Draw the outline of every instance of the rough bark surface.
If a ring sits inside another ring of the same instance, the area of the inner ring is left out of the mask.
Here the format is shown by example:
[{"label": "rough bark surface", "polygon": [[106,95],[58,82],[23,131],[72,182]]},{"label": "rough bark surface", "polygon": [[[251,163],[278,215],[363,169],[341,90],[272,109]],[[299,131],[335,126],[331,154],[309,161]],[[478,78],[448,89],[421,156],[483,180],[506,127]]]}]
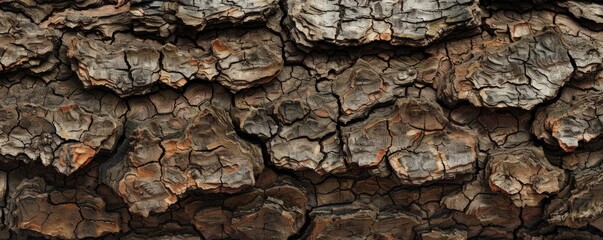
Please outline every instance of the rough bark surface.
[{"label": "rough bark surface", "polygon": [[0,0],[0,239],[128,239],[133,240],[214,239],[603,239],[603,108],[603,2],[578,0],[499,1],[495,0],[138,0]]}]

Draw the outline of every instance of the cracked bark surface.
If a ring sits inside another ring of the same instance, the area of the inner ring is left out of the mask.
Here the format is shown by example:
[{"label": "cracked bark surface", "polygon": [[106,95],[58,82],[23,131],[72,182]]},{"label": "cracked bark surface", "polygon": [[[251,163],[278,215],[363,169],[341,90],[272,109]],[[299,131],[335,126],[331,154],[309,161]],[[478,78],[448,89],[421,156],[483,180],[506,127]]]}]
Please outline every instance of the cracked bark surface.
[{"label": "cracked bark surface", "polygon": [[[122,97],[134,95],[144,95],[152,90],[157,81],[176,89],[181,88],[189,81],[197,79],[204,80],[216,80],[233,91],[236,91],[267,82],[280,72],[283,66],[283,61],[280,51],[281,43],[279,38],[265,30],[258,29],[254,31],[230,31],[212,38],[208,46],[208,39],[202,38],[198,40],[203,47],[195,47],[195,43],[190,43],[183,46],[177,46],[170,44],[163,45],[153,40],[141,40],[131,35],[118,34],[111,41],[104,41],[91,37],[75,36],[71,38],[66,38],[67,54],[72,63],[72,68],[86,88],[99,87],[106,87]],[[212,49],[206,52],[202,49]]]},{"label": "cracked bark surface", "polygon": [[[454,102],[461,100],[466,100],[478,107],[498,108],[506,108],[513,107],[531,110],[537,105],[557,96],[559,90],[570,78],[575,70],[572,64],[573,58],[572,53],[592,50],[597,51],[595,47],[585,49],[581,48],[572,49],[570,45],[578,45],[578,41],[567,44],[561,36],[554,32],[545,31],[534,35],[521,36],[514,42],[497,46],[493,43],[487,43],[485,48],[481,55],[453,67],[449,76],[439,89],[446,100]],[[512,32],[511,37],[516,38],[517,33]],[[510,30],[520,32],[528,30]]]},{"label": "cracked bark surface", "polygon": [[364,122],[351,125],[342,128],[342,136],[345,144],[344,148],[346,153],[348,163],[363,167],[377,167],[386,159],[397,177],[405,184],[417,185],[436,180],[454,178],[459,174],[473,173],[478,154],[476,133],[458,126],[449,125],[442,108],[423,98],[404,98],[396,101],[394,108],[377,110]]},{"label": "cracked bark surface", "polygon": [[597,105],[601,100],[601,93],[597,91],[577,91],[573,89],[567,89],[561,96],[558,101],[538,111],[532,127],[535,135],[549,144],[558,146],[568,153],[578,148],[581,142],[584,144],[596,139],[601,133],[603,127],[600,118],[601,113],[598,113]]},{"label": "cracked bark surface", "polygon": [[315,81],[303,67],[286,67],[277,77],[274,82],[263,86],[238,93],[235,97],[235,106],[231,114],[235,119],[239,128],[244,132],[263,140],[270,156],[270,160],[276,167],[294,170],[311,170],[319,174],[333,173],[345,171],[345,167],[339,147],[340,141],[337,137],[337,127],[338,107],[337,98],[326,89],[321,90]]},{"label": "cracked bark surface", "polygon": [[210,239],[222,238],[249,239],[261,238],[266,239],[286,239],[301,230],[306,217],[307,205],[306,192],[297,181],[288,177],[279,176],[270,170],[262,172],[253,188],[243,193],[226,198],[212,201],[203,200],[191,202],[186,205],[185,210],[193,218],[192,222],[205,238]]},{"label": "cracked bark surface", "polygon": [[116,233],[120,231],[120,219],[118,214],[114,213],[107,213],[105,210],[105,203],[100,197],[95,194],[83,189],[73,189],[57,190],[49,189],[44,180],[40,178],[24,179],[8,197],[7,209],[12,213],[7,220],[10,228],[16,231],[27,230],[39,233],[45,236],[62,238],[67,239],[76,239],[90,237],[98,237],[110,233]]},{"label": "cracked bark surface", "polygon": [[15,70],[19,70],[38,67],[43,64],[44,59],[53,52],[57,44],[59,32],[48,29],[42,29],[37,25],[33,23],[27,18],[21,15],[5,11],[0,11],[0,22],[3,22],[0,26],[0,42],[2,46],[0,49],[0,72]]},{"label": "cracked bark surface", "polygon": [[[68,175],[90,162],[100,151],[113,151],[123,131],[125,105],[114,95],[98,92],[93,93],[84,91],[72,80],[61,82],[56,82],[46,85],[38,79],[19,74],[10,76],[12,80],[6,79],[0,88],[2,93],[2,126],[0,155],[5,159],[14,159],[11,161],[41,161],[45,166],[52,165],[59,172]],[[83,98],[87,102],[80,102]]]},{"label": "cracked bark surface", "polygon": [[541,149],[533,147],[527,147],[525,148],[517,148],[498,153],[493,153],[488,161],[487,169],[488,175],[488,181],[491,189],[496,192],[502,192],[510,195],[515,205],[519,207],[527,206],[536,207],[545,198],[552,194],[558,193],[565,186],[565,172],[561,169],[550,164],[546,159],[544,153]]},{"label": "cracked bark surface", "polygon": [[170,90],[165,90],[144,98],[128,101],[129,110],[127,117],[129,123],[126,136],[127,140],[121,147],[125,152],[102,164],[100,168],[105,171],[101,179],[123,198],[132,212],[148,216],[150,212],[162,212],[177,201],[178,197],[190,190],[198,189],[210,192],[235,192],[242,187],[254,185],[256,174],[262,171],[263,165],[260,147],[244,140],[236,134],[227,111],[230,107],[228,95],[220,85],[190,85],[182,96]]},{"label": "cracked bark surface", "polygon": [[603,4],[598,1],[576,0],[541,1],[414,0],[366,1],[332,0],[239,0],[75,0],[0,0],[0,239],[374,239],[603,239],[603,120],[600,108],[603,102]]},{"label": "cracked bark surface", "polygon": [[286,2],[291,23],[292,38],[301,45],[312,48],[317,42],[325,42],[340,46],[353,46],[378,41],[387,41],[394,45],[424,46],[461,30],[467,30],[479,25],[480,10],[476,1],[469,0],[459,1],[430,1],[402,0],[382,2],[378,1],[366,1],[360,2],[343,0],[317,1],[319,0],[299,2],[291,0]]}]

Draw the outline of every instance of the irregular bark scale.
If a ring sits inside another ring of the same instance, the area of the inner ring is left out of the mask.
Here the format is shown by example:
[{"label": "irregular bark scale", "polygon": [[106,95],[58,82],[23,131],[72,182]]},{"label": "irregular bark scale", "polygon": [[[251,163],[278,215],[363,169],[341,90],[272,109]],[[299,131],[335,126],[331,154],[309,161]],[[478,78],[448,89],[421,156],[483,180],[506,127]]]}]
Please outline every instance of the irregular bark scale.
[{"label": "irregular bark scale", "polygon": [[366,1],[362,2],[348,1],[324,1],[314,0],[301,2],[292,0],[287,2],[288,14],[292,22],[292,36],[299,44],[311,47],[317,42],[326,42],[341,46],[351,46],[364,44],[376,41],[387,41],[394,45],[425,46],[448,35],[479,25],[480,12],[476,1],[469,0],[459,1],[430,1],[402,0],[382,2],[378,1]]},{"label": "irregular bark scale", "polygon": [[[228,114],[229,102],[223,88],[210,85],[191,85],[182,96],[172,91],[166,90],[146,98],[130,101],[128,105],[131,111],[128,116],[132,124],[127,135],[128,141],[124,143],[125,153],[103,164],[104,176],[102,180],[121,196],[128,205],[131,212],[148,216],[150,212],[163,212],[189,190],[198,189],[209,192],[235,192],[244,187],[254,185],[256,176],[263,168],[261,152],[259,147],[240,138],[235,132]],[[149,115],[148,108],[153,108],[157,111]],[[177,116],[172,115],[173,111],[180,112]]]}]

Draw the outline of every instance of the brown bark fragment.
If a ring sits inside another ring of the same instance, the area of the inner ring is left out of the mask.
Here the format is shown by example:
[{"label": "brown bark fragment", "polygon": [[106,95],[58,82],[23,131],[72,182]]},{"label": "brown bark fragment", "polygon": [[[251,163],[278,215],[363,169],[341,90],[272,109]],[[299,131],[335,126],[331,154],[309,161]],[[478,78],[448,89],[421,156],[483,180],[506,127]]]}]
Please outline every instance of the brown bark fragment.
[{"label": "brown bark fragment", "polygon": [[560,191],[566,185],[565,180],[565,172],[549,163],[546,159],[544,154],[540,148],[533,147],[525,148],[510,149],[506,151],[502,151],[491,155],[486,169],[488,173],[488,182],[491,189],[496,192],[502,192],[509,195],[516,206],[520,207],[529,206],[536,207],[545,198]]},{"label": "brown bark fragment", "polygon": [[119,215],[105,212],[105,204],[101,198],[83,189],[68,189],[63,191],[49,190],[43,179],[39,178],[25,180],[19,184],[9,197],[8,202],[8,208],[12,212],[8,221],[10,228],[16,231],[20,229],[29,230],[40,233],[48,237],[56,237],[66,239],[77,239],[89,237],[99,237],[109,233],[116,233],[120,231],[119,223],[120,221]]},{"label": "brown bark fragment", "polygon": [[340,46],[353,46],[378,41],[386,41],[395,45],[424,46],[451,34],[478,26],[479,22],[480,11],[476,1],[447,1],[441,3],[437,1],[390,1],[386,2],[372,1],[363,2],[345,1],[321,1],[315,0],[306,2],[287,1],[288,15],[291,19],[292,23],[290,27],[292,32],[291,36],[297,43],[312,48],[317,42],[325,42]]},{"label": "brown bark fragment", "polygon": [[[122,134],[123,119],[120,112],[124,110],[122,105],[115,96],[94,95],[86,92],[64,94],[61,90],[73,89],[72,81],[52,83],[48,86],[36,79],[19,75],[13,76],[18,84],[1,86],[4,97],[0,99],[4,106],[1,111],[5,114],[1,117],[2,127],[0,134],[0,156],[11,159],[22,159],[26,161],[39,160],[45,165],[52,165],[61,173],[68,175],[85,165],[101,151],[110,151],[114,149],[117,140]],[[77,101],[81,97],[87,98],[88,103]],[[99,103],[104,103],[106,110],[99,107]]]},{"label": "brown bark fragment", "polygon": [[[129,102],[130,109],[138,109],[142,114],[149,106],[159,111],[151,115],[140,115],[134,111],[127,117],[136,124],[128,135],[129,143],[124,157],[111,160],[105,164],[106,174],[103,181],[114,189],[129,206],[130,211],[146,216],[151,212],[162,212],[177,201],[178,197],[193,189],[198,189],[209,192],[235,192],[255,183],[255,177],[263,168],[261,153],[259,147],[242,139],[235,133],[227,111],[230,107],[223,88],[209,85],[193,85],[188,87],[183,97],[169,90],[163,91],[149,97]],[[186,96],[202,98],[194,101]],[[169,106],[168,111],[162,113],[161,109]],[[177,116],[172,115],[172,111],[180,112]],[[158,98],[164,101],[152,101]],[[169,124],[161,128],[164,123]]]},{"label": "brown bark fragment", "polygon": [[346,154],[350,164],[355,164],[360,167],[375,167],[386,158],[397,176],[404,183],[418,185],[430,181],[453,178],[459,175],[473,172],[477,158],[477,141],[475,137],[475,133],[467,129],[449,124],[443,111],[440,107],[423,99],[409,98],[398,100],[393,108],[379,110],[374,113],[364,122],[342,128]]}]

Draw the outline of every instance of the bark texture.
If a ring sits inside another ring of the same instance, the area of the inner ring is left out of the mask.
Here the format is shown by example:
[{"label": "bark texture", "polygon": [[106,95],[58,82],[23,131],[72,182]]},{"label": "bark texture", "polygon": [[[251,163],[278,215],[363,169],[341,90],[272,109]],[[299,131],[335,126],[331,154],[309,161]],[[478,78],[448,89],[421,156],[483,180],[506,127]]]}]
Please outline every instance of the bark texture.
[{"label": "bark texture", "polygon": [[568,0],[499,1],[495,0],[83,0],[0,0],[0,239],[241,239],[603,239],[603,3],[598,1]]}]

